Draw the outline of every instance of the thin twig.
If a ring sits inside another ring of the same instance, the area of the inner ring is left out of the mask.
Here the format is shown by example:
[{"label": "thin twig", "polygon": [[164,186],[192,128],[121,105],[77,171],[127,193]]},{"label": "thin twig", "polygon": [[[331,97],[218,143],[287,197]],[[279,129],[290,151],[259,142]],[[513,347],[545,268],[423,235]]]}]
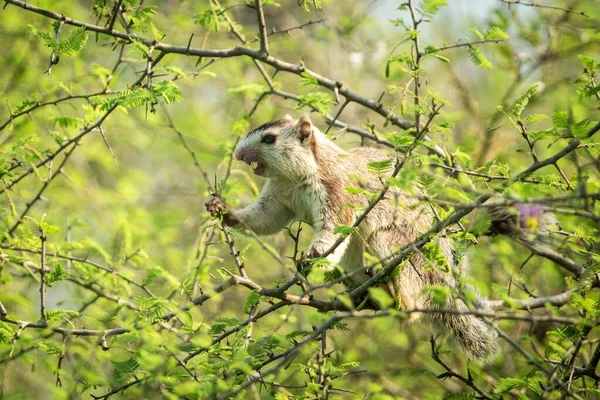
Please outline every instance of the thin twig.
[{"label": "thin twig", "polygon": [[588,15],[583,12],[574,10],[569,8],[559,7],[561,6],[547,5],[541,4],[534,2],[527,2],[520,0],[498,0],[504,3],[511,5],[520,5],[532,7],[551,9],[555,10],[564,11],[568,13],[572,13],[582,15],[580,16],[588,17]]},{"label": "thin twig", "polygon": [[40,290],[39,288],[40,296],[40,321],[44,326],[46,323],[46,259],[46,235],[44,229],[40,226],[39,230],[40,234],[41,247],[40,258]]},{"label": "thin twig", "polygon": [[257,16],[259,28],[260,46],[260,52],[263,57],[269,54],[268,43],[265,18],[263,9],[262,0],[256,0],[255,8],[257,12]]}]

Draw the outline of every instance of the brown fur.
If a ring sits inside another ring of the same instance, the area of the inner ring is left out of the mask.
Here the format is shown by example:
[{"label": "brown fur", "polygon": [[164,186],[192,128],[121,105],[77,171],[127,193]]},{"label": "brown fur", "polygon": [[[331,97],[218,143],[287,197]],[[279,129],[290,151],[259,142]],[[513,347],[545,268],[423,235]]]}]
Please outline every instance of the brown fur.
[{"label": "brown fur", "polygon": [[[236,157],[246,160],[251,155],[266,166],[268,181],[255,203],[234,213],[236,218],[259,234],[275,233],[293,219],[304,219],[313,227],[314,235],[308,254],[316,258],[328,250],[338,238],[334,231],[338,224],[352,225],[361,210],[349,207],[355,205],[366,207],[371,199],[363,194],[349,194],[346,188],[350,186],[366,188],[375,194],[382,189],[381,179],[368,171],[368,162],[389,159],[388,155],[376,149],[362,147],[346,152],[328,139],[305,116],[296,122],[288,118],[273,121],[252,131],[257,135],[277,134],[278,138],[275,144],[263,144],[259,136],[243,138],[236,149]],[[384,199],[376,204],[354,233],[344,240],[327,258],[332,264],[339,264],[348,272],[361,268],[365,250],[381,260],[389,259],[397,250],[409,245],[430,228],[433,222],[433,213],[429,206],[418,203],[413,195],[392,186]],[[455,265],[451,244],[447,239],[440,238],[435,241],[447,265],[434,265],[417,250],[399,268],[397,276],[386,285],[400,308],[410,309],[436,307],[430,295],[423,291],[427,286],[436,285],[450,287],[455,292],[444,306],[467,310],[466,304],[457,296],[461,290],[455,277],[459,274],[460,266]],[[428,319],[455,333],[455,338],[473,359],[482,360],[495,351],[495,333],[487,323],[472,315],[442,314],[429,314]],[[366,274],[356,273],[346,283],[351,289],[369,279]],[[481,299],[475,306],[485,309],[486,301]],[[418,315],[412,314],[414,320]]]}]

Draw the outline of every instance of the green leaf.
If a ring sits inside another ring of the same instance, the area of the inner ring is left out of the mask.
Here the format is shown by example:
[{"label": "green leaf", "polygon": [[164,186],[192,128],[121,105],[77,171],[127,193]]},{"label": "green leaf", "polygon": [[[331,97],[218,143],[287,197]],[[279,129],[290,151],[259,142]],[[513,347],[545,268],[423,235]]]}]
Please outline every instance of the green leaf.
[{"label": "green leaf", "polygon": [[449,63],[450,61],[450,59],[446,57],[439,54],[432,54],[433,57],[445,63]]},{"label": "green leaf", "polygon": [[343,321],[338,321],[331,326],[331,329],[342,331],[349,331],[349,329],[346,323],[341,322]]},{"label": "green leaf", "polygon": [[133,89],[127,89],[120,92],[115,95],[103,98],[99,102],[101,112],[102,111],[106,111],[112,107],[115,103],[128,108],[133,108],[142,106],[149,102],[156,102],[155,93],[145,88],[138,87]]},{"label": "green leaf", "polygon": [[12,151],[13,153],[17,153],[23,148],[40,141],[39,137],[35,135],[30,135],[16,141],[12,146]]},{"label": "green leaf", "polygon": [[505,40],[509,39],[509,35],[500,28],[496,26],[492,26],[486,31],[485,35],[485,39],[490,40]]},{"label": "green leaf", "polygon": [[150,266],[147,270],[147,272],[146,277],[142,280],[142,284],[146,285],[150,285],[151,284],[158,278],[163,276],[164,270],[165,269],[160,266]]},{"label": "green leaf", "polygon": [[392,143],[396,147],[403,148],[407,148],[412,145],[415,140],[414,136],[404,131],[399,132],[394,132],[390,134],[390,135],[386,137],[388,141]]},{"label": "green leaf", "polygon": [[542,114],[532,114],[523,118],[524,123],[529,125],[542,120],[547,120],[551,118],[546,115]]},{"label": "green leaf", "polygon": [[47,33],[38,31],[34,26],[30,25],[29,26],[33,33],[44,40],[45,44],[53,50],[56,56],[77,54],[85,45],[88,39],[88,35],[85,27],[81,27],[75,28],[70,36],[64,40],[57,40],[51,35]]},{"label": "green leaf", "polygon": [[77,54],[85,45],[87,43],[88,37],[85,27],[79,27],[74,30],[70,37],[65,40],[58,43],[57,55],[63,55],[61,54],[72,55]]},{"label": "green leaf", "polygon": [[517,378],[512,378],[508,377],[506,378],[501,378],[496,381],[493,385],[502,393],[506,393],[515,388],[521,387],[526,388],[539,395],[543,392],[537,380],[530,378],[523,379]]},{"label": "green leaf", "polygon": [[118,380],[122,380],[123,377],[128,377],[132,374],[138,369],[139,365],[135,358],[132,357],[125,361],[121,361],[109,360],[114,367],[113,375],[114,379]]},{"label": "green leaf", "polygon": [[423,293],[427,293],[431,294],[431,299],[434,304],[440,306],[447,304],[448,300],[451,295],[451,289],[446,286],[435,285],[431,285],[425,287],[422,291]]},{"label": "green leaf", "polygon": [[133,20],[133,26],[138,25],[142,22],[145,23],[150,24],[154,15],[156,15],[156,5],[141,5],[135,8],[132,16]]},{"label": "green leaf", "polygon": [[65,116],[59,116],[57,117],[51,118],[50,121],[51,121],[53,126],[59,125],[60,127],[65,128],[76,128],[83,125],[85,121],[81,118]]},{"label": "green leaf", "polygon": [[395,304],[395,300],[389,295],[387,291],[379,287],[370,287],[368,290],[369,296],[383,308],[383,309],[391,307]]},{"label": "green leaf", "polygon": [[454,393],[449,393],[444,396],[442,400],[471,400],[476,398],[476,396],[474,393],[460,392],[452,392]]},{"label": "green leaf", "polygon": [[182,102],[183,96],[177,84],[171,80],[164,80],[157,84],[153,84],[152,88],[156,96],[163,99],[166,104]]},{"label": "green leaf", "polygon": [[259,293],[255,291],[251,291],[248,297],[244,306],[244,313],[249,315],[252,308],[252,307],[258,304],[261,297]]},{"label": "green leaf", "polygon": [[236,87],[227,89],[229,93],[231,93],[235,94],[239,93],[248,94],[259,94],[264,92],[267,91],[267,87],[263,85],[257,84],[247,84]]},{"label": "green leaf", "polygon": [[72,310],[64,310],[61,309],[57,310],[47,310],[46,313],[46,319],[50,321],[62,319],[66,321],[69,321],[74,318],[80,317],[81,314],[79,312]]},{"label": "green leaf", "polygon": [[356,361],[352,362],[346,362],[336,366],[338,369],[346,371],[357,367],[360,366],[360,362]]},{"label": "green leaf", "polygon": [[459,202],[463,202],[467,203],[471,201],[470,197],[462,190],[458,188],[449,186],[444,189],[444,195],[448,198],[455,201]]},{"label": "green leaf", "polygon": [[480,236],[488,232],[491,226],[491,218],[489,213],[486,209],[484,211],[477,213],[474,219],[469,226],[469,231],[473,232],[476,236]]},{"label": "green leaf", "polygon": [[0,343],[7,344],[7,343],[11,343],[14,338],[14,331],[7,324],[0,322]]},{"label": "green leaf", "polygon": [[197,13],[193,18],[195,23],[201,25],[210,30],[214,30],[216,33],[219,29],[222,22],[224,22],[223,11],[222,7],[217,6],[210,2],[210,8]]},{"label": "green leaf", "polygon": [[600,85],[598,85],[596,86],[591,88],[587,90],[586,89],[585,95],[588,97],[590,97],[595,95],[600,92]]},{"label": "green leaf", "polygon": [[40,341],[36,343],[36,347],[43,349],[47,354],[52,355],[61,356],[63,353],[63,346],[55,342],[47,340],[48,341],[41,341],[40,339]]},{"label": "green leaf", "polygon": [[445,0],[423,0],[423,5],[422,14],[427,17],[430,17],[438,13],[441,8],[448,5],[447,1]]},{"label": "green leaf", "polygon": [[302,86],[319,86],[319,84],[316,78],[308,72],[306,71],[305,71],[301,73],[301,79],[300,79]]},{"label": "green leaf", "polygon": [[430,44],[428,45],[427,45],[424,51],[424,54],[434,54],[440,51],[436,46]]},{"label": "green leaf", "polygon": [[348,237],[350,235],[356,231],[356,228],[355,228],[351,226],[341,225],[337,225],[334,229],[334,234],[338,235],[344,238]]},{"label": "green leaf", "polygon": [[582,55],[578,55],[578,57],[582,63],[589,73],[591,73],[597,69],[598,68],[598,64],[596,62],[594,58],[588,56]]},{"label": "green leaf", "polygon": [[15,113],[19,113],[29,108],[38,104],[38,102],[34,100],[30,100],[26,99],[27,100],[23,100],[17,107],[16,106]]},{"label": "green leaf", "polygon": [[158,298],[140,297],[135,297],[135,303],[140,310],[138,314],[144,318],[150,323],[154,323],[162,321],[162,316],[163,312],[168,310],[169,301],[165,299]]},{"label": "green leaf", "polygon": [[113,322],[119,314],[120,312],[125,306],[124,304],[120,304],[116,306],[107,310],[106,309],[106,314],[101,316],[102,317],[98,317],[98,320],[106,324]]},{"label": "green leaf", "polygon": [[312,92],[307,94],[298,96],[300,100],[294,109],[298,110],[306,106],[310,107],[318,111],[319,114],[329,114],[331,106],[334,102],[330,94],[323,92]]},{"label": "green leaf", "polygon": [[424,51],[424,55],[429,55],[438,59],[443,62],[447,63],[451,60],[450,59],[437,53],[441,50],[440,49],[433,45],[427,45]]},{"label": "green leaf", "polygon": [[89,252],[96,253],[102,256],[105,262],[110,263],[112,262],[112,258],[108,252],[94,240],[88,237],[82,242],[82,243],[87,251]]},{"label": "green leaf", "polygon": [[299,4],[303,6],[305,12],[309,13],[311,12],[311,8],[309,7],[312,5],[316,11],[322,8],[322,1],[320,0],[299,0]]},{"label": "green leaf", "polygon": [[262,6],[271,5],[275,7],[281,7],[281,4],[273,0],[263,0],[262,4],[264,5]]},{"label": "green leaf", "polygon": [[592,388],[578,388],[576,392],[579,393],[592,393],[598,395],[600,395],[600,389]]},{"label": "green leaf", "polygon": [[139,40],[135,39],[131,39],[131,40],[134,45],[131,49],[142,58],[146,59],[147,58],[151,55],[150,48],[144,44],[144,43]]},{"label": "green leaf", "polygon": [[56,51],[58,47],[58,43],[54,38],[53,36],[49,34],[44,32],[40,32],[37,28],[30,24],[29,23],[29,27],[34,34],[44,40],[46,46],[51,48],[55,51]]},{"label": "green leaf", "polygon": [[531,98],[536,92],[538,88],[538,84],[535,84],[518,100],[509,112],[519,117],[529,102]]},{"label": "green leaf", "polygon": [[107,79],[112,73],[112,71],[98,64],[94,63],[91,68],[92,74],[93,74],[101,79],[103,85],[105,85],[107,81]]},{"label": "green leaf", "polygon": [[470,58],[475,65],[479,66],[484,68],[491,69],[493,66],[482,51],[478,48],[473,46],[470,46],[468,50]]},{"label": "green leaf", "polygon": [[45,232],[47,234],[53,234],[61,232],[59,227],[54,225],[50,225],[43,221],[40,221],[39,224],[40,228],[42,228]]},{"label": "green leaf", "polygon": [[64,268],[62,264],[58,263],[54,265],[54,269],[47,274],[45,279],[46,283],[49,287],[51,287],[53,283],[67,279],[70,277],[69,275]]},{"label": "green leaf", "polygon": [[[186,75],[184,71],[179,68],[174,66],[163,66],[163,67],[155,69],[156,70],[163,70],[171,73],[177,77],[188,78],[187,73]],[[210,72],[208,71],[202,71],[205,72]]]},{"label": "green leaf", "polygon": [[357,195],[365,195],[370,197],[374,194],[369,191],[358,187],[351,186],[347,186],[346,188],[345,186],[345,191],[350,194]]},{"label": "green leaf", "polygon": [[479,31],[477,27],[472,27],[471,30],[478,38],[478,39],[483,40],[485,39],[485,36]]},{"label": "green leaf", "polygon": [[555,110],[552,115],[552,121],[555,127],[560,128],[568,128],[570,124],[569,118],[567,112]]},{"label": "green leaf", "polygon": [[149,25],[153,36],[156,41],[160,41],[163,37],[164,39],[165,34],[161,31],[151,22],[149,22],[148,25]]},{"label": "green leaf", "polygon": [[208,330],[208,334],[213,337],[217,337],[227,329],[231,328],[235,326],[239,325],[240,321],[234,318],[224,317],[218,317],[213,324]]},{"label": "green leaf", "polygon": [[367,166],[369,172],[380,177],[392,171],[392,163],[393,161],[390,159],[385,160],[369,162]]},{"label": "green leaf", "polygon": [[407,104],[407,103],[403,101],[400,108],[400,113],[403,115],[421,115],[426,113],[426,112],[425,108],[419,105],[410,103],[411,104]]},{"label": "green leaf", "polygon": [[115,261],[123,262],[125,258],[132,253],[132,241],[131,232],[129,226],[127,222],[124,222],[116,233],[113,239],[112,248],[112,256]]}]

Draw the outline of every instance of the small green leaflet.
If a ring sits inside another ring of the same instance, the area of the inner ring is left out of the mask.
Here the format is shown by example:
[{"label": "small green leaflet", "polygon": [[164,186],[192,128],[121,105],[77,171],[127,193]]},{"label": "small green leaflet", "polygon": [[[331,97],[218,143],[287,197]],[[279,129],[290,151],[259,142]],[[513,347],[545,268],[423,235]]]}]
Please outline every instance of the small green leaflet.
[{"label": "small green leaflet", "polygon": [[445,0],[423,0],[423,8],[420,10],[423,15],[429,18],[433,16],[438,13],[441,8],[448,5],[447,1]]},{"label": "small green leaflet", "polygon": [[392,167],[392,160],[390,159],[386,159],[388,160],[368,162],[368,171],[373,174],[379,176],[385,175],[387,173],[391,171]]},{"label": "small green leaflet", "polygon": [[254,306],[258,304],[261,296],[258,292],[252,290],[248,297],[244,306],[244,313],[246,314],[250,314],[251,310]]},{"label": "small green leaflet", "polygon": [[306,71],[305,71],[301,73],[301,82],[302,86],[319,86],[319,84],[316,78],[308,72]]},{"label": "small green leaflet", "polygon": [[337,225],[334,230],[334,234],[342,236],[344,238],[355,232],[356,228],[355,228],[351,226],[341,225]]},{"label": "small green leaflet", "polygon": [[299,102],[294,109],[298,110],[306,106],[316,109],[321,113],[329,113],[331,106],[334,102],[332,97],[328,93],[322,92],[312,92],[304,95],[299,96],[300,101]]},{"label": "small green leaflet", "polygon": [[124,361],[119,361],[109,360],[115,368],[113,372],[113,377],[117,380],[121,380],[122,378],[134,373],[137,369],[139,367],[139,363],[133,357],[129,359]]},{"label": "small green leaflet", "polygon": [[491,69],[493,67],[492,63],[488,60],[484,53],[478,48],[473,46],[469,46],[468,50],[470,58],[474,64],[483,68]]},{"label": "small green leaflet", "polygon": [[538,88],[538,84],[535,84],[518,100],[509,112],[519,117],[529,102],[531,98],[536,92]]},{"label": "small green leaflet", "polygon": [[38,31],[33,25],[29,25],[30,28],[35,35],[43,39],[46,45],[52,49],[56,56],[64,55],[73,55],[78,53],[85,45],[87,43],[88,37],[85,27],[81,27],[74,29],[73,33],[65,40],[57,40],[51,35],[47,33]]},{"label": "small green leaflet", "polygon": [[485,34],[485,39],[490,40],[505,40],[509,39],[509,35],[497,26],[493,26],[487,30]]},{"label": "small green leaflet", "polygon": [[370,287],[368,290],[370,297],[384,309],[391,307],[395,304],[395,300],[383,289],[379,287]]}]

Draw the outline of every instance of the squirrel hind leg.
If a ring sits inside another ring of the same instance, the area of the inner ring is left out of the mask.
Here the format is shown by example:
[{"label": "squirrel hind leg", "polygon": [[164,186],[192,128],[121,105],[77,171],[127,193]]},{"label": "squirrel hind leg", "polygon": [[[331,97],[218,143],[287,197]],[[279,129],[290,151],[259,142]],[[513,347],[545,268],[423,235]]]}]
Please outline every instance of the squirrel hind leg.
[{"label": "squirrel hind leg", "polygon": [[[424,262],[419,254],[413,254],[410,259],[405,261],[397,267],[401,270],[397,276],[382,284],[382,288],[392,295],[396,303],[396,308],[406,310],[424,307],[427,301],[421,292],[426,283],[426,278],[423,273],[424,269],[418,267],[422,266]],[[406,242],[406,238],[396,229],[383,229],[374,232],[368,239],[368,249],[369,253],[381,260],[389,261],[389,258],[394,256],[396,251]],[[420,313],[411,313],[409,321],[413,321],[421,317]]]},{"label": "squirrel hind leg", "polygon": [[[349,241],[348,245],[340,261],[340,264],[343,268],[345,273],[350,273],[364,266],[364,244],[359,235],[353,234],[347,240]],[[368,278],[367,272],[357,272],[345,282],[347,286],[354,288],[365,282]]]}]

